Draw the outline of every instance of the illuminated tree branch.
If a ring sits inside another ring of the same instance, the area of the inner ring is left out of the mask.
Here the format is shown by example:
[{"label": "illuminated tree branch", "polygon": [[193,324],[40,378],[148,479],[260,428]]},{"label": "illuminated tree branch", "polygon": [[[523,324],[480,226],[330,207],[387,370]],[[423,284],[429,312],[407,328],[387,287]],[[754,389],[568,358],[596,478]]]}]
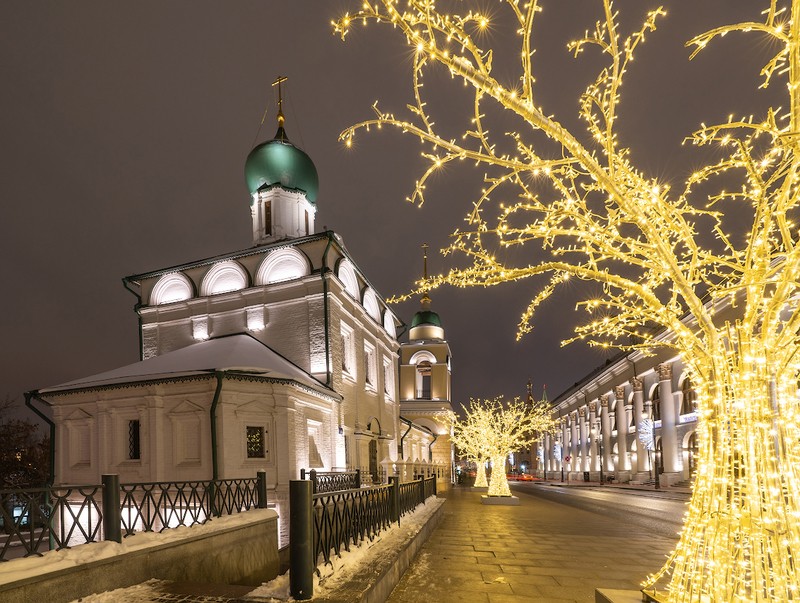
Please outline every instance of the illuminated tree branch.
[{"label": "illuminated tree branch", "polygon": [[[519,336],[531,330],[535,311],[570,278],[598,283],[601,293],[577,304],[588,316],[565,341],[583,340],[591,344],[650,352],[668,346],[680,353],[697,390],[699,459],[693,495],[680,543],[662,570],[647,580],[650,585],[669,577],[669,601],[736,600],[780,601],[800,598],[800,404],[797,393],[800,368],[800,231],[800,0],[763,0],[762,20],[723,25],[690,39],[691,57],[728,33],[763,37],[778,48],[762,69],[762,85],[785,84],[787,110],[767,106],[762,117],[730,117],[725,123],[702,126],[687,139],[692,145],[720,150],[723,155],[688,176],[682,190],[675,190],[638,170],[632,152],[621,144],[617,131],[621,87],[636,51],[665,15],[661,8],[645,13],[639,26],[625,33],[611,0],[596,0],[599,16],[593,28],[567,47],[574,56],[599,51],[604,63],[578,100],[577,109],[587,131],[571,131],[536,103],[533,26],[542,15],[540,1],[501,0],[491,17],[461,1],[450,5],[464,8],[465,15],[446,12],[431,0],[379,0],[333,24],[343,38],[354,21],[383,23],[402,33],[415,55],[412,70],[413,103],[406,118],[375,109],[376,117],[346,129],[341,136],[348,145],[361,130],[387,125],[420,138],[427,166],[409,198],[423,204],[427,180],[443,166],[467,158],[485,170],[484,186],[466,212],[465,225],[454,232],[446,252],[469,260],[467,265],[418,283],[419,291],[442,286],[489,286],[530,278],[541,287],[520,317]],[[442,135],[422,94],[422,75],[434,65],[442,66],[471,89],[472,108],[459,139]],[[477,42],[492,28],[507,29],[518,36],[518,52],[503,67],[520,71],[507,86],[495,79],[493,67],[504,59]],[[521,127],[497,139],[487,118],[499,109]],[[729,217],[734,216],[747,232],[727,232]],[[530,250],[529,259],[511,262],[525,254],[505,254],[510,248]]]}]

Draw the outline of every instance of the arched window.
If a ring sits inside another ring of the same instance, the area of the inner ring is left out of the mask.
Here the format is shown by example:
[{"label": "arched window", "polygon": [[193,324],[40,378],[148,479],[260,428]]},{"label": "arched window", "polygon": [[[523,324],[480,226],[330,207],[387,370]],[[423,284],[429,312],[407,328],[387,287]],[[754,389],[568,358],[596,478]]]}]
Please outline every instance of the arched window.
[{"label": "arched window", "polygon": [[683,382],[682,387],[682,394],[681,415],[689,414],[695,412],[696,408],[696,395],[694,390],[692,387],[689,377],[686,377]]},{"label": "arched window", "polygon": [[417,364],[418,382],[419,391],[417,397],[419,399],[431,400],[431,370],[432,366],[429,361],[423,361]]},{"label": "arched window", "polygon": [[162,276],[156,284],[151,292],[150,301],[150,305],[158,305],[187,300],[193,298],[193,287],[191,282],[186,276],[181,273],[173,273]]},{"label": "arched window", "polygon": [[660,385],[656,385],[653,391],[652,396],[652,420],[657,421],[661,419],[660,408]]},{"label": "arched window", "polygon": [[214,295],[243,289],[247,286],[248,280],[247,274],[240,264],[234,261],[223,261],[212,266],[203,279],[201,286],[201,295],[206,296]]},{"label": "arched window", "polygon": [[306,256],[301,252],[294,248],[287,248],[274,251],[267,255],[260,265],[256,274],[256,285],[263,285],[296,279],[310,274],[310,264]]},{"label": "arched window", "polygon": [[391,338],[396,339],[397,335],[395,323],[393,313],[387,308],[384,312],[383,320],[383,324],[384,328],[387,333]]},{"label": "arched window", "polygon": [[346,291],[353,299],[358,300],[359,298],[359,289],[358,282],[355,271],[351,263],[346,259],[342,259],[339,264],[337,274],[344,286]]},{"label": "arched window", "polygon": [[364,291],[362,304],[369,316],[379,323],[381,322],[380,309],[377,296],[371,288],[367,287]]}]

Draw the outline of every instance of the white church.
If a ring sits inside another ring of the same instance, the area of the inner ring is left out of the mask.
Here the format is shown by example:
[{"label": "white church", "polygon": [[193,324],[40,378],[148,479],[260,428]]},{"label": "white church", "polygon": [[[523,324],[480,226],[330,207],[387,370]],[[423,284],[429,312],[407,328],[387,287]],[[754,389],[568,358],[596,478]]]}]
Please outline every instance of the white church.
[{"label": "white church", "polygon": [[257,471],[266,470],[270,501],[281,507],[288,499],[289,479],[299,479],[300,469],[327,471],[362,470],[362,480],[378,482],[395,473],[408,480],[416,474],[437,475],[440,489],[451,483],[452,451],[448,426],[441,420],[450,407],[450,353],[438,314],[430,310],[427,296],[413,320],[410,343],[400,344],[397,333],[404,325],[364,275],[335,231],[315,231],[318,176],[311,158],[288,140],[279,103],[276,137],[255,147],[246,159],[245,174],[251,197],[253,245],[240,251],[126,277],[123,284],[137,297],[141,361],[126,366],[32,393],[40,405],[49,405],[55,425],[55,484],[99,483],[101,474],[118,474],[122,483],[178,481],[255,477]]}]

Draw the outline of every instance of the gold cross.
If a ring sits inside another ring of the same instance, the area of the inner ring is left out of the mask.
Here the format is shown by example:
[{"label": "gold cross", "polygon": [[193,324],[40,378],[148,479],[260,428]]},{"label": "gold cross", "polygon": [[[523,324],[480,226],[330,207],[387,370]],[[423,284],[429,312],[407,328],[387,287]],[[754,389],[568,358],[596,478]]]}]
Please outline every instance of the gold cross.
[{"label": "gold cross", "polygon": [[279,126],[283,126],[284,118],[282,111],[282,91],[281,84],[289,79],[285,76],[278,76],[272,84],[273,87],[277,85],[278,87],[278,120]]}]

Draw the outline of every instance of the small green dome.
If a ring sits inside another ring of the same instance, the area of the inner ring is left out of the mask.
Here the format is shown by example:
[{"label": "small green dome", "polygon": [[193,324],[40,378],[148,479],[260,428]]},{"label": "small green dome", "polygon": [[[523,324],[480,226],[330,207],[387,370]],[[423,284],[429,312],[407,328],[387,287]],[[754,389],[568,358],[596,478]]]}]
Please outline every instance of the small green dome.
[{"label": "small green dome", "polygon": [[248,188],[251,194],[265,186],[278,185],[290,189],[302,190],[310,203],[316,203],[319,185],[317,171],[310,157],[303,151],[292,144],[287,138],[283,127],[279,127],[274,139],[265,142],[255,147],[247,157],[245,167],[245,176]]},{"label": "small green dome", "polygon": [[422,325],[432,325],[438,327],[442,327],[440,318],[438,314],[430,310],[420,310],[413,316],[411,327],[412,328]]}]

